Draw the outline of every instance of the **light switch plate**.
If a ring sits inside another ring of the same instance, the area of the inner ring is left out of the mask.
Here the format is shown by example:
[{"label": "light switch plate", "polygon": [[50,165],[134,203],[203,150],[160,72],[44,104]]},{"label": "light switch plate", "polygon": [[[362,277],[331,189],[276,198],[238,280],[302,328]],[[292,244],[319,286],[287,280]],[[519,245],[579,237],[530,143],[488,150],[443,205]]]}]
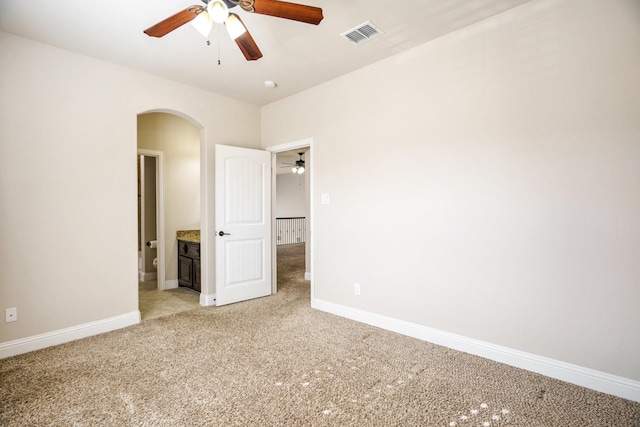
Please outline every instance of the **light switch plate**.
[{"label": "light switch plate", "polygon": [[328,194],[322,194],[321,197],[321,204],[329,204],[330,202],[330,195]]},{"label": "light switch plate", "polygon": [[17,309],[18,308],[15,307],[11,308],[6,308],[5,313],[5,321],[6,323],[13,322],[17,321]]}]

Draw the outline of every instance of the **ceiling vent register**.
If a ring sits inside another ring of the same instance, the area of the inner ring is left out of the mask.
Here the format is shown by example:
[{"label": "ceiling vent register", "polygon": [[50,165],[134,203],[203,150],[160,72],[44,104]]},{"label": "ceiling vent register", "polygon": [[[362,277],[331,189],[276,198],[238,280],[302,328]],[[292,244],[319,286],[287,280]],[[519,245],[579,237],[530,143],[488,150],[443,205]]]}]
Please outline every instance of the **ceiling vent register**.
[{"label": "ceiling vent register", "polygon": [[378,28],[369,21],[367,21],[356,27],[341,34],[341,36],[354,43],[357,45],[359,45],[379,36],[385,33]]}]

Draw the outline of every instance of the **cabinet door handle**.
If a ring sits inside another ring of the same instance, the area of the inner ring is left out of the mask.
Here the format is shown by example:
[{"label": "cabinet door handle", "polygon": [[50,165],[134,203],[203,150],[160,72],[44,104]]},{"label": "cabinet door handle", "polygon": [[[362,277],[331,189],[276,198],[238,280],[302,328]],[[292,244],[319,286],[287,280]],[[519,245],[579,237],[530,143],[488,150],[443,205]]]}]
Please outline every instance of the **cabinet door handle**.
[{"label": "cabinet door handle", "polygon": [[223,231],[219,231],[221,232],[218,232],[218,235],[221,237],[226,235],[230,235],[230,233],[227,233]]}]

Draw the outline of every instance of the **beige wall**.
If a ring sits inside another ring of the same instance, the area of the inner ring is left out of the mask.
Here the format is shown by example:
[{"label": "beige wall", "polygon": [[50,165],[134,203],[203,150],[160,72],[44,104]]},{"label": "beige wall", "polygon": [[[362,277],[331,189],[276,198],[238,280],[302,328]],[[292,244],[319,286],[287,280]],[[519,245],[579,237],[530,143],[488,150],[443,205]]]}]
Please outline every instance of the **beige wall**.
[{"label": "beige wall", "polygon": [[164,113],[151,113],[138,115],[138,148],[163,152],[164,172],[164,180],[165,264],[165,279],[177,281],[178,247],[177,249],[176,230],[200,229],[200,134],[199,129],[186,120],[175,115]]},{"label": "beige wall", "polygon": [[276,217],[304,217],[306,205],[305,200],[305,185],[306,173],[301,176],[290,173],[282,174],[276,176],[277,183],[276,190]]},{"label": "beige wall", "polygon": [[[18,322],[0,324],[0,343],[138,312],[137,253],[136,150],[138,114],[155,110],[179,111],[199,128],[203,143],[201,194],[203,227],[213,227],[213,171],[206,166],[213,164],[215,143],[253,147],[259,146],[260,113],[257,107],[156,77],[0,32],[0,123],[0,308],[18,307]],[[203,291],[213,294],[213,271],[207,267],[213,260],[213,234],[202,243],[206,256],[202,273],[210,285]]]},{"label": "beige wall", "polygon": [[[640,1],[542,0],[531,3],[263,108],[263,147],[314,137],[314,205],[315,237],[314,298],[640,381],[640,309],[640,78]],[[362,296],[353,295],[353,282],[361,282]],[[319,204],[323,192],[331,196],[330,205]],[[351,158],[358,158],[357,169],[350,163]]]}]

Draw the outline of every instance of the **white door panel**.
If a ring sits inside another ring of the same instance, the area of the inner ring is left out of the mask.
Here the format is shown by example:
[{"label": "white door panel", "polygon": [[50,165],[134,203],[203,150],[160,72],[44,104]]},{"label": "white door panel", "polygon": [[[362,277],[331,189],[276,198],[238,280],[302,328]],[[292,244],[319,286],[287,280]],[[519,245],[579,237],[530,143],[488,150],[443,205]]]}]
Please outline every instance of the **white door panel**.
[{"label": "white door panel", "polygon": [[220,145],[216,145],[216,197],[216,233],[226,233],[216,236],[216,306],[264,296],[271,294],[271,227],[270,214],[271,193],[270,174],[271,154],[265,151]]}]

